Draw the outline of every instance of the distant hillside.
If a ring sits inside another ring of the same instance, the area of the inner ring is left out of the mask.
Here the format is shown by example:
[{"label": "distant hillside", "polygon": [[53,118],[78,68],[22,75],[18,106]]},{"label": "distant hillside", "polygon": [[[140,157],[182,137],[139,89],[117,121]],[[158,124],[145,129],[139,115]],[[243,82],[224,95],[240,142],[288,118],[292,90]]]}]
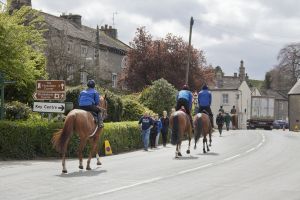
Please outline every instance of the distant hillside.
[{"label": "distant hillside", "polygon": [[250,88],[251,87],[255,87],[259,89],[259,90],[262,89],[264,81],[262,80],[257,80],[249,79],[247,82]]}]

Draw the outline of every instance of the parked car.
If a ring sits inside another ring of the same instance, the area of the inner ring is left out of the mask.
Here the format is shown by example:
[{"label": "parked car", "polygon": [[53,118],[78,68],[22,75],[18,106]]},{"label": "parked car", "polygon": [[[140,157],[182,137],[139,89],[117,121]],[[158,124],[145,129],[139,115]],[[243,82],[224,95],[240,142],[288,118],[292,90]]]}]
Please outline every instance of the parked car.
[{"label": "parked car", "polygon": [[273,123],[273,128],[276,129],[283,129],[284,126],[286,129],[289,128],[289,125],[287,121],[283,120],[275,120]]}]

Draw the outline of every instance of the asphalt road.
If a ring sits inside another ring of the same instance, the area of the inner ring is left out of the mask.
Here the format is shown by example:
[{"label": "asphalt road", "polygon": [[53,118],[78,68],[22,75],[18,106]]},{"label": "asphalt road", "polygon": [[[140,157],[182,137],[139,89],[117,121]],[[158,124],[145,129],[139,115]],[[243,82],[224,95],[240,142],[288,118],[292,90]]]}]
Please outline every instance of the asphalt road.
[{"label": "asphalt road", "polygon": [[165,148],[161,146],[157,149],[146,152],[142,150],[124,154],[101,158],[103,166],[96,166],[95,158],[91,165],[93,171],[78,170],[78,161],[74,159],[67,160],[68,174],[61,174],[61,160],[33,161],[10,161],[0,162],[0,200],[13,199],[77,199],[106,199],[126,200],[145,199],[206,199],[226,200],[245,199],[281,199],[300,199],[300,155],[300,133],[295,133],[275,130],[271,131],[255,130],[250,131],[242,130],[225,132],[223,137],[219,137],[215,132],[211,150],[208,154],[202,154],[202,143],[198,143],[198,149],[191,151],[191,155],[186,155],[186,144],[182,146],[183,158],[174,160],[175,148],[170,145]]}]

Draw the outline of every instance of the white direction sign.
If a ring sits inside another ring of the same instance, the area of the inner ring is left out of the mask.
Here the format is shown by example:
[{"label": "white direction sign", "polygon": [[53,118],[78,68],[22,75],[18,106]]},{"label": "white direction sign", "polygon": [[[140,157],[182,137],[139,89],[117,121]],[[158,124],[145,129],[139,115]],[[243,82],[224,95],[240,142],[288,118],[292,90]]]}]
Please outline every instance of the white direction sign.
[{"label": "white direction sign", "polygon": [[65,103],[56,103],[40,102],[34,102],[33,109],[33,111],[37,112],[41,112],[58,113],[64,113],[65,111]]}]

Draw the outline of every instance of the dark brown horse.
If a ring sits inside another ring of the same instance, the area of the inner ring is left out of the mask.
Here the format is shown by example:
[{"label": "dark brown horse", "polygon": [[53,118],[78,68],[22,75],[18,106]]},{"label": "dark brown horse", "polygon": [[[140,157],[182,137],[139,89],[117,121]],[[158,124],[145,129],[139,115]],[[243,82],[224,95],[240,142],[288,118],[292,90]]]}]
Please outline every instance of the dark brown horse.
[{"label": "dark brown horse", "polygon": [[172,130],[171,139],[171,143],[176,146],[175,158],[177,158],[180,156],[182,156],[181,151],[181,143],[184,136],[185,135],[187,134],[189,142],[187,153],[188,155],[190,152],[190,146],[192,135],[192,129],[189,117],[188,116],[184,111],[179,110],[179,111],[174,112],[170,117],[170,122],[169,122],[171,130]]},{"label": "dark brown horse", "polygon": [[[62,172],[67,173],[65,162],[65,152],[66,154],[68,144],[74,131],[78,134],[80,139],[80,143],[78,151],[79,161],[79,168],[83,170],[83,166],[82,162],[83,158],[82,152],[87,142],[90,142],[91,148],[87,162],[86,170],[91,170],[90,165],[90,161],[92,157],[98,150],[99,137],[103,130],[103,128],[98,128],[98,125],[94,122],[94,118],[91,112],[79,109],[74,109],[68,114],[65,120],[63,129],[60,130],[53,135],[52,140],[53,145],[56,150],[62,154],[62,164],[63,168]],[[100,102],[98,106],[101,110],[102,118],[105,119],[107,115],[107,104],[106,97],[101,97]],[[97,155],[97,165],[101,165],[98,154]]]},{"label": "dark brown horse", "polygon": [[[193,120],[194,126],[194,134],[195,144],[194,149],[196,149],[196,144],[198,141],[201,135],[203,136],[203,153],[206,153],[205,146],[206,143],[207,151],[208,152],[210,151],[209,146],[211,146],[212,139],[212,128],[209,116],[207,114],[203,113],[199,113],[195,115]],[[209,145],[208,147],[207,139],[207,135],[209,135]]]}]

